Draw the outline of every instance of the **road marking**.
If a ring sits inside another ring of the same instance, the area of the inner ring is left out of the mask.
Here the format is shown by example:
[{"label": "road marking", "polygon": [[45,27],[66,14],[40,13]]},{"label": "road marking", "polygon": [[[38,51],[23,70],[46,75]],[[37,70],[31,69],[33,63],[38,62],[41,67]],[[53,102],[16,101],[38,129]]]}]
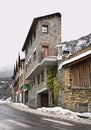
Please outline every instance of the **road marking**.
[{"label": "road marking", "polygon": [[51,127],[62,130],[68,130],[66,129],[61,127],[53,126]]},{"label": "road marking", "polygon": [[26,128],[30,128],[32,126],[19,122],[20,121],[11,120],[7,120],[7,121],[15,124],[22,127]]},{"label": "road marking", "polygon": [[43,120],[53,122],[64,125],[70,126],[74,126],[74,124],[69,123],[61,121],[54,120],[47,118],[40,118]]},{"label": "road marking", "polygon": [[6,123],[1,123],[0,121],[0,129],[12,130],[12,127],[11,127],[7,125],[4,124]]},{"label": "road marking", "polygon": [[4,114],[8,116],[17,117],[15,118],[26,119],[17,115],[14,115],[14,114],[3,111],[1,112],[3,113],[2,116]]}]

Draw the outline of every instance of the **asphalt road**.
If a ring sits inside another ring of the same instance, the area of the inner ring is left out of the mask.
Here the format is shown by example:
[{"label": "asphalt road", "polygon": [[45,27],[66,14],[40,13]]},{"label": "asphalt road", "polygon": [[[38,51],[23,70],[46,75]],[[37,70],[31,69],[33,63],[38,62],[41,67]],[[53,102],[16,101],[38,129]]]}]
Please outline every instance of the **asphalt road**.
[{"label": "asphalt road", "polygon": [[26,112],[19,111],[12,108],[6,105],[1,105],[0,103],[0,130],[91,130],[91,125],[81,124],[71,122],[62,120],[56,120],[52,118],[47,118],[49,117],[39,115],[33,114]]}]

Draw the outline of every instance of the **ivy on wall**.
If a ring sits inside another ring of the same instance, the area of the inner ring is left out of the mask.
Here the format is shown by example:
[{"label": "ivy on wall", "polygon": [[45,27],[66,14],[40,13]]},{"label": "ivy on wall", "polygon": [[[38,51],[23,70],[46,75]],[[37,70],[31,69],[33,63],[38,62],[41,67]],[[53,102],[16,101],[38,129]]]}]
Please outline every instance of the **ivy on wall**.
[{"label": "ivy on wall", "polygon": [[53,92],[53,104],[52,105],[56,106],[58,103],[58,93],[61,86],[61,83],[58,82],[57,73],[57,72],[56,68],[51,68],[53,69],[49,69],[47,75],[47,84],[48,90]]},{"label": "ivy on wall", "polygon": [[54,86],[54,79],[56,76],[57,71],[56,70],[55,68],[51,68],[53,69],[49,69],[47,72],[47,84],[48,90],[52,90],[51,89],[53,90]]}]

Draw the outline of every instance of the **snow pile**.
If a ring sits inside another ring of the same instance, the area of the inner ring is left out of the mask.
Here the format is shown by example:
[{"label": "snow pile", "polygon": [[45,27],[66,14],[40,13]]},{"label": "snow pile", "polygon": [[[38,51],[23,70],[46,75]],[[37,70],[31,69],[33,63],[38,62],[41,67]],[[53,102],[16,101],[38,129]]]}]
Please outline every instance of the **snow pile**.
[{"label": "snow pile", "polygon": [[[21,103],[15,103],[9,100],[10,98],[8,100],[4,101],[0,100],[0,104],[6,104],[16,109],[27,112],[32,113],[43,115],[50,117],[58,118],[63,119],[64,119],[76,122],[84,123],[91,124],[91,113],[81,113],[73,112],[67,109],[62,109],[64,108],[58,107],[48,108],[44,107],[36,109],[32,109],[28,107],[28,106]],[[80,118],[81,117],[83,118]]]},{"label": "snow pile", "polygon": [[3,99],[0,99],[0,104],[5,104],[6,102],[7,101],[3,101]]},{"label": "snow pile", "polygon": [[38,108],[37,110],[42,113],[45,113],[45,115],[49,115],[62,118],[65,119],[70,119],[75,120],[73,119],[78,120],[81,119],[73,112],[69,110],[61,108],[61,107],[45,108],[46,107],[44,107],[42,108]]},{"label": "snow pile", "polygon": [[28,106],[21,103],[15,103],[10,101],[6,101],[6,104],[12,107],[22,111],[27,111],[31,109],[28,107]]},{"label": "snow pile", "polygon": [[67,109],[64,109],[60,107],[47,108],[43,107],[44,108],[39,108],[36,110],[40,112],[38,113],[43,113],[44,115],[57,118],[64,119],[76,122],[78,122],[86,124],[91,124],[91,113],[81,113],[73,112]]},{"label": "snow pile", "polygon": [[88,113],[85,112],[83,113],[76,113],[77,116],[85,118],[89,118],[91,121],[91,113],[87,112]]},{"label": "snow pile", "polygon": [[6,98],[6,101],[11,101],[11,97],[10,96],[7,100]]}]

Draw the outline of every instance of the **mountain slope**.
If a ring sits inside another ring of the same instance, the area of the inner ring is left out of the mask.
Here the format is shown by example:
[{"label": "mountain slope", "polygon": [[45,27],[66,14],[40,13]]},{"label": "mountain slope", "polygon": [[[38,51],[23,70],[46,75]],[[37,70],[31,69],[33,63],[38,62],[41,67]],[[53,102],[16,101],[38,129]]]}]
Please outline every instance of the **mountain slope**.
[{"label": "mountain slope", "polygon": [[68,42],[66,41],[62,43],[62,47],[63,53],[65,51],[69,51],[69,53],[70,55],[88,46],[91,45],[91,32],[89,35],[85,36],[82,37],[76,40],[70,41]]},{"label": "mountain slope", "polygon": [[13,67],[12,66],[10,67],[7,66],[7,67],[0,68],[0,78],[11,77],[12,77],[13,73]]}]

